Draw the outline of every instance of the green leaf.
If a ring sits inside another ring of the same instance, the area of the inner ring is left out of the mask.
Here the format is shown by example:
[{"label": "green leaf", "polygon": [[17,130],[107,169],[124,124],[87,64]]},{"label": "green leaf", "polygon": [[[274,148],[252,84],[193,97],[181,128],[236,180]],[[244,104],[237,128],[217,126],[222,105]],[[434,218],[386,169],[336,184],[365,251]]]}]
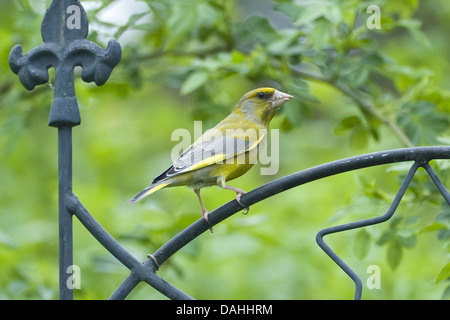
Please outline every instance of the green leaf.
[{"label": "green leaf", "polygon": [[399,215],[397,215],[392,218],[391,218],[389,226],[391,229],[395,229],[399,227],[400,223],[403,221],[403,217]]},{"label": "green leaf", "polygon": [[321,49],[324,45],[328,44],[332,35],[333,28],[330,22],[330,21],[325,18],[319,18],[315,23],[313,32],[311,34],[311,40],[314,48],[319,49]]},{"label": "green leaf", "polygon": [[359,117],[355,116],[350,116],[345,118],[341,121],[341,123],[342,127],[346,129],[350,129],[355,127],[361,125],[361,121]]},{"label": "green leaf", "polygon": [[425,33],[418,29],[409,29],[409,31],[413,38],[423,46],[428,49],[431,49],[432,47],[432,46],[429,40],[425,34]]},{"label": "green leaf", "polygon": [[350,146],[355,149],[358,150],[363,148],[367,145],[368,141],[368,132],[362,127],[356,127],[356,128],[352,130],[350,137]]},{"label": "green leaf", "polygon": [[364,84],[367,80],[369,76],[369,69],[365,67],[358,67],[360,68],[356,68],[348,77],[348,80],[352,87],[358,87]]},{"label": "green leaf", "polygon": [[387,250],[387,259],[389,266],[393,269],[395,269],[399,264],[401,260],[402,256],[402,247],[398,240],[394,238],[394,240],[390,242],[388,247]]},{"label": "green leaf", "polygon": [[436,222],[440,223],[448,227],[450,227],[450,211],[448,210],[441,212],[436,218]]},{"label": "green leaf", "polygon": [[423,228],[419,231],[419,233],[428,232],[432,232],[443,229],[446,229],[446,225],[445,227],[443,224],[436,222]]},{"label": "green leaf", "polygon": [[151,13],[148,11],[140,13],[131,15],[128,20],[126,24],[129,27],[133,27],[138,21],[138,20],[147,15]]},{"label": "green leaf", "polygon": [[363,57],[361,61],[364,66],[369,67],[377,67],[381,65],[384,61],[385,60],[383,56],[381,54],[372,52]]},{"label": "green leaf", "polygon": [[197,20],[197,12],[194,5],[186,1],[186,4],[175,6],[172,7],[173,11],[167,22],[169,34],[168,48],[173,48],[178,42],[183,36],[192,31],[196,24]]},{"label": "green leaf", "polygon": [[402,128],[408,137],[416,144],[424,143],[433,144],[437,142],[437,136],[444,131],[448,129],[450,122],[448,118],[448,115],[438,110],[435,105],[426,101],[419,101],[414,103],[406,102],[401,108],[397,120],[398,125]]},{"label": "green leaf", "polygon": [[429,40],[425,34],[420,30],[421,24],[422,23],[418,20],[414,19],[403,19],[398,22],[398,26],[402,26],[408,30],[413,38],[418,42],[425,47],[429,49],[431,48],[431,45]]},{"label": "green leaf", "polygon": [[338,124],[333,132],[337,135],[342,135],[346,133],[350,130],[357,126],[361,126],[361,121],[359,117],[355,116],[350,116],[345,118],[340,121],[339,126]]},{"label": "green leaf", "polygon": [[13,2],[17,3],[15,4],[17,5],[23,10],[31,10],[31,6],[30,5],[29,0],[17,0]]},{"label": "green leaf", "polygon": [[180,91],[182,95],[185,95],[190,93],[194,91],[204,84],[207,80],[208,80],[209,76],[207,72],[203,70],[199,70],[201,71],[196,71],[189,75],[189,76],[184,82],[181,87]]},{"label": "green leaf", "polygon": [[303,79],[296,77],[292,77],[289,83],[288,84],[290,89],[294,96],[312,103],[318,103],[319,101],[310,91],[308,87],[308,85]]},{"label": "green leaf", "polygon": [[279,11],[280,11],[293,20],[296,20],[302,13],[302,8],[294,4],[290,3],[274,3],[275,8]]},{"label": "green leaf", "polygon": [[309,1],[299,4],[301,8],[300,15],[294,23],[296,27],[311,23],[323,17],[327,17],[331,21],[336,24],[343,20],[343,16],[338,4],[333,1],[328,1],[317,0],[313,1]]},{"label": "green leaf", "polygon": [[271,44],[277,40],[278,36],[277,32],[266,18],[258,15],[255,15],[248,18],[244,23],[245,27],[252,33],[257,37],[258,37],[260,41],[264,43]]},{"label": "green leaf", "polygon": [[302,122],[302,116],[301,111],[298,104],[290,103],[292,104],[287,104],[283,107],[284,109],[283,110],[286,114],[287,118],[288,118],[290,123],[297,126],[301,124]]},{"label": "green leaf", "polygon": [[411,235],[413,236],[405,237],[401,236],[398,238],[399,244],[403,246],[403,247],[410,248],[414,248],[416,244],[417,240],[416,236],[415,235]]},{"label": "green leaf", "polygon": [[281,120],[280,129],[284,131],[291,131],[293,129],[293,125],[288,116],[284,113],[280,115]]},{"label": "green leaf", "polygon": [[354,248],[354,252],[356,256],[359,260],[363,260],[367,255],[370,249],[371,242],[371,238],[369,233],[364,229],[362,229],[356,234],[355,239]]},{"label": "green leaf", "polygon": [[448,240],[446,239],[450,239],[450,230],[448,229],[442,229],[437,231],[437,236],[438,240],[443,241]]},{"label": "green leaf", "polygon": [[447,280],[450,276],[450,262],[448,262],[441,270],[435,280],[435,282],[436,284],[443,280]]},{"label": "green leaf", "polygon": [[447,286],[447,287],[444,291],[441,297],[442,300],[450,300],[450,286]]}]

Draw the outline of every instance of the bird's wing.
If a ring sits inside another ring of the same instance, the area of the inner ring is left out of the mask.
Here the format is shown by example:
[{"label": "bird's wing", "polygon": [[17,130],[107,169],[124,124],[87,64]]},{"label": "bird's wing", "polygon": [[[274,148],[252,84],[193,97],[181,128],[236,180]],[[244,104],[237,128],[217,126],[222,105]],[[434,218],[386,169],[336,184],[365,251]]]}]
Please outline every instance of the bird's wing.
[{"label": "bird's wing", "polygon": [[266,134],[265,130],[231,130],[226,134],[222,134],[223,130],[220,131],[214,128],[207,131],[177,158],[169,169],[156,178],[153,182],[158,182],[166,178],[185,172],[193,171],[213,164],[224,162],[228,159],[255,149],[264,138]]}]

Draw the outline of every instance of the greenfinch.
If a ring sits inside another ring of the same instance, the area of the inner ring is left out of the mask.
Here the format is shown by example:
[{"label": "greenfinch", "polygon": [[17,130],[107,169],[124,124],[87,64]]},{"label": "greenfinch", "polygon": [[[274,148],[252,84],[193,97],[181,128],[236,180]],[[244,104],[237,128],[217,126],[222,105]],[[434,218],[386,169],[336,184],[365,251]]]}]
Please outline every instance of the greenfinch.
[{"label": "greenfinch", "polygon": [[256,161],[254,156],[266,137],[270,122],[281,105],[294,97],[273,88],[259,88],[246,93],[237,104],[231,114],[213,128],[208,130],[179,156],[168,169],[154,179],[149,186],[130,199],[129,203],[134,204],[151,194],[165,187],[186,186],[193,189],[197,196],[200,203],[202,216],[208,222],[208,213],[203,204],[200,194],[200,188],[216,185],[222,188],[236,192],[236,200],[244,207],[240,201],[241,195],[246,194],[243,190],[227,185],[226,182],[241,176],[249,170]]}]

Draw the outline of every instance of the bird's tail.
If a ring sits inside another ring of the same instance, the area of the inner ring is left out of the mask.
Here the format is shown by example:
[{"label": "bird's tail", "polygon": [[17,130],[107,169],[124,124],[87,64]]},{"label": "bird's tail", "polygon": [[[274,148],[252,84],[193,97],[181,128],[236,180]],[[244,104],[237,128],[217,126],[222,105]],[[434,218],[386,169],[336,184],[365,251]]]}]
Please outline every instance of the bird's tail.
[{"label": "bird's tail", "polygon": [[134,204],[138,202],[147,196],[169,185],[169,183],[162,183],[160,184],[153,184],[149,186],[137,194],[132,198],[127,203]]}]

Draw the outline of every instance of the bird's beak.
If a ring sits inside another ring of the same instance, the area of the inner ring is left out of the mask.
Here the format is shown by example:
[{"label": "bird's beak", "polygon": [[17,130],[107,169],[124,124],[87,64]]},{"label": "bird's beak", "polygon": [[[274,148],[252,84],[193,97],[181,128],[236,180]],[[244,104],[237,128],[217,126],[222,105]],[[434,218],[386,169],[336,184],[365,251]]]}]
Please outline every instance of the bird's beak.
[{"label": "bird's beak", "polygon": [[277,90],[276,90],[273,96],[273,100],[272,103],[273,107],[279,107],[286,102],[293,98],[293,96],[282,92]]}]

